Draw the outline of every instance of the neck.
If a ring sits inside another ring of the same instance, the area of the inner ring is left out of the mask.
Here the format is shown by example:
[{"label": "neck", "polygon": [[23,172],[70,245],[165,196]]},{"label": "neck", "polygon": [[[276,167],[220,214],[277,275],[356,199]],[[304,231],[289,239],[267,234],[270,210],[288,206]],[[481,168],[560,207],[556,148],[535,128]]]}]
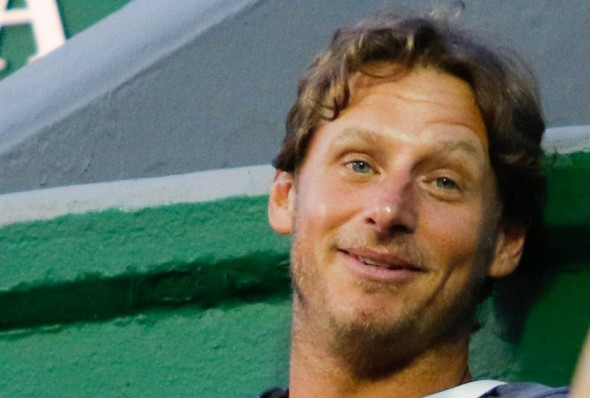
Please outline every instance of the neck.
[{"label": "neck", "polygon": [[378,377],[363,377],[352,371],[347,359],[339,356],[329,349],[332,337],[322,338],[325,334],[310,330],[294,319],[291,357],[290,398],[360,398],[364,397],[379,398],[383,397],[410,398],[420,397],[460,385],[471,380],[467,362],[469,337],[469,331],[451,340],[436,344],[419,353],[409,360]]}]

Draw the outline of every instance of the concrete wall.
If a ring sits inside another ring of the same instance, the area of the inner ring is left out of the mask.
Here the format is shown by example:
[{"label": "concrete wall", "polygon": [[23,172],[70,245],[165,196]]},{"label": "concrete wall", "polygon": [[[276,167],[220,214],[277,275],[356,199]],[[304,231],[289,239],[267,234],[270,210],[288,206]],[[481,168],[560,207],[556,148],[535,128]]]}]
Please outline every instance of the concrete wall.
[{"label": "concrete wall", "polygon": [[[353,0],[174,0],[136,0],[89,29],[73,37],[63,48],[9,76],[0,83],[0,191],[5,193],[64,185],[158,176],[269,163],[282,137],[285,115],[294,97],[296,81],[314,53],[326,45],[334,29],[388,4],[403,7],[418,6],[415,1]],[[513,47],[533,64],[540,80],[547,120],[550,127],[589,125],[590,121],[587,105],[590,101],[590,86],[587,69],[590,46],[589,2],[582,0],[564,2],[532,0],[513,2],[500,0],[468,1],[460,20],[494,42]],[[426,0],[419,5],[441,3]]]}]

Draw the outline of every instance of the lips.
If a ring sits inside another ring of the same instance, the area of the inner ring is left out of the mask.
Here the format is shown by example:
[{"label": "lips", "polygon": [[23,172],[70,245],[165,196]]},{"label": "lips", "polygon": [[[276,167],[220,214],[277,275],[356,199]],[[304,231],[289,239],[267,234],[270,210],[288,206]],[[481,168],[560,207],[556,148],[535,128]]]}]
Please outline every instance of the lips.
[{"label": "lips", "polygon": [[425,268],[419,265],[398,256],[392,253],[386,253],[374,251],[349,249],[338,249],[345,257],[347,266],[351,272],[361,278],[387,282],[399,281],[401,279],[406,279],[420,272],[426,272]]},{"label": "lips", "polygon": [[340,251],[347,255],[352,257],[366,265],[390,269],[406,269],[418,271],[422,271],[423,268],[399,257],[393,254],[373,252],[371,253],[365,253],[358,251],[341,249]]},{"label": "lips", "polygon": [[412,268],[398,263],[391,264],[378,261],[365,257],[356,256],[357,260],[361,261],[362,262],[366,265],[375,266],[390,269],[395,269]]}]

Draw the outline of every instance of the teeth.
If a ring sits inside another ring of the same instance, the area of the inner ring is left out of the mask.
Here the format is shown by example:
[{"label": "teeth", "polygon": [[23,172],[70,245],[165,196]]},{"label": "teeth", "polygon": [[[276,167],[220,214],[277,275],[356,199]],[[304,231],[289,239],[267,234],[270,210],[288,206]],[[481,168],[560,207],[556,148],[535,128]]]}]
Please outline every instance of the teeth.
[{"label": "teeth", "polygon": [[387,264],[377,262],[367,258],[361,257],[359,257],[359,261],[360,260],[367,265],[382,267],[388,268],[391,267]]},{"label": "teeth", "polygon": [[358,257],[359,260],[365,264],[370,266],[374,266],[389,269],[401,269],[402,267],[385,263],[381,263],[371,259],[363,257]]}]

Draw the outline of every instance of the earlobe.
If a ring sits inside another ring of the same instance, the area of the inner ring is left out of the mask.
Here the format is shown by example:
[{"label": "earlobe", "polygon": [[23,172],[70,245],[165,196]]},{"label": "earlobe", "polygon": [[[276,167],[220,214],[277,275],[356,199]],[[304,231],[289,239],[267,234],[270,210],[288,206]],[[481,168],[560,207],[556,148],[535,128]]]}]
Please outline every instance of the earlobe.
[{"label": "earlobe", "polygon": [[504,222],[501,226],[496,240],[494,257],[490,265],[488,275],[494,278],[498,278],[506,276],[512,273],[518,265],[522,256],[527,230],[525,226],[516,223]]},{"label": "earlobe", "polygon": [[292,230],[293,203],[295,194],[294,179],[292,173],[276,170],[269,196],[268,213],[269,222],[272,228],[277,232],[281,234],[290,234]]}]

